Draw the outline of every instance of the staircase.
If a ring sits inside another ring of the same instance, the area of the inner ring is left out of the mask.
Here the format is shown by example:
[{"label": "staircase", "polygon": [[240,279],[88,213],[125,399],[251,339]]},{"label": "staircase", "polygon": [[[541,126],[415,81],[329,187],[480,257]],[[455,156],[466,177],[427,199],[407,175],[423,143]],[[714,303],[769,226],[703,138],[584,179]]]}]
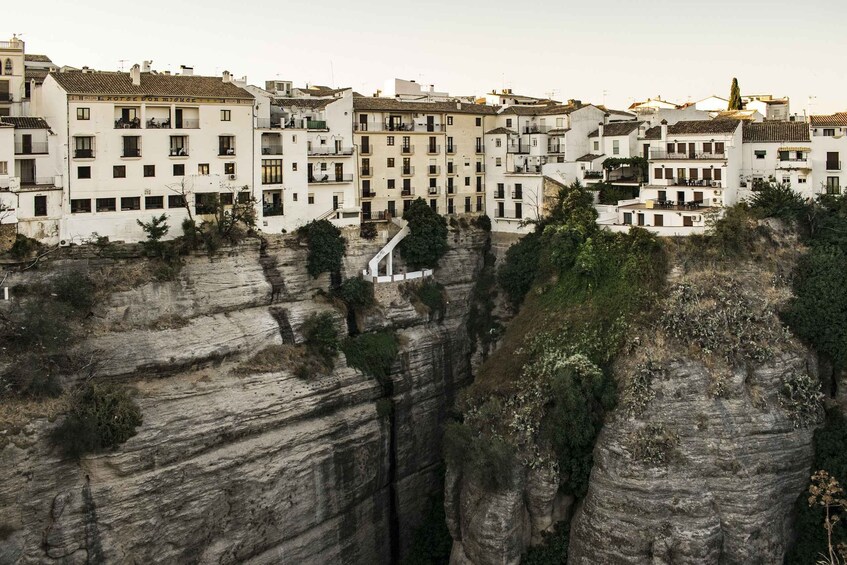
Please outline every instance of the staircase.
[{"label": "staircase", "polygon": [[410,232],[407,221],[400,218],[392,218],[391,222],[401,228],[399,232],[392,237],[389,241],[368,263],[368,269],[363,272],[364,276],[376,280],[379,274],[379,264],[384,258],[388,257],[386,268],[386,276],[393,277],[393,252],[396,247]]}]

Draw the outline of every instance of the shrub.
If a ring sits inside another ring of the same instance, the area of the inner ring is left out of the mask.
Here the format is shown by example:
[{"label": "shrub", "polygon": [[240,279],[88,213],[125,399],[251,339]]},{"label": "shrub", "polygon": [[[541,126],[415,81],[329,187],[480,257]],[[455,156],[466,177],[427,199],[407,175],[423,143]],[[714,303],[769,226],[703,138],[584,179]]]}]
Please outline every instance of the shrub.
[{"label": "shrub", "polygon": [[119,446],[136,434],[136,428],[142,424],[141,411],[129,395],[126,389],[116,385],[88,383],[73,396],[69,412],[65,419],[52,431],[51,440],[66,456],[78,458],[85,454]]},{"label": "shrub", "polygon": [[302,332],[305,339],[305,343],[309,352],[319,358],[328,369],[332,368],[334,364],[334,359],[339,347],[339,337],[333,316],[327,312],[319,314],[313,314],[303,323]]},{"label": "shrub", "polygon": [[476,217],[472,220],[474,226],[487,232],[490,232],[492,226],[490,217],[487,215],[481,215]]},{"label": "shrub", "polygon": [[34,398],[58,397],[61,393],[62,389],[60,378],[62,370],[59,361],[51,356],[41,355],[35,355],[21,362],[16,363],[6,369],[0,376],[0,399],[5,391],[21,397]]},{"label": "shrub", "polygon": [[386,383],[399,350],[396,335],[391,331],[385,330],[380,332],[368,333],[348,338],[342,343],[342,348],[349,366],[359,370],[365,374],[375,378],[382,383]]},{"label": "shrub", "polygon": [[626,187],[621,187],[605,184],[599,187],[599,203],[605,205],[616,205],[621,200],[626,200],[634,198],[637,189]]},{"label": "shrub", "polygon": [[721,256],[731,258],[750,253],[760,234],[755,220],[744,203],[724,209],[723,217],[716,218],[712,217],[707,219],[708,237],[711,248]]},{"label": "shrub", "polygon": [[626,407],[627,413],[634,418],[643,414],[647,406],[655,397],[655,392],[652,387],[654,380],[665,377],[666,372],[665,368],[661,365],[652,361],[649,361],[636,367],[627,384],[622,396],[623,400],[622,404]]},{"label": "shrub", "polygon": [[10,253],[13,258],[18,260],[22,260],[29,257],[40,249],[41,245],[37,240],[28,237],[22,234],[16,234],[15,240],[10,249]]},{"label": "shrub", "polygon": [[87,314],[93,308],[95,301],[95,287],[92,281],[84,274],[80,271],[72,271],[59,276],[52,281],[51,290],[56,299],[66,304],[81,314]]},{"label": "shrub", "polygon": [[74,311],[66,303],[50,300],[39,303],[31,300],[26,302],[22,308],[12,313],[11,318],[5,329],[5,341],[14,351],[31,353],[52,352],[58,351],[70,344],[73,334],[70,322],[74,316]]},{"label": "shrub", "polygon": [[754,193],[749,202],[751,212],[760,217],[765,218],[769,217],[776,218],[789,222],[795,222],[803,216],[807,208],[804,198],[798,193],[792,190],[790,185],[770,182]]},{"label": "shrub", "polygon": [[335,294],[350,308],[354,310],[365,310],[371,307],[375,304],[374,291],[374,286],[372,282],[357,277],[347,279],[336,289]]},{"label": "shrub", "polygon": [[342,236],[340,230],[327,220],[321,220],[311,222],[300,228],[297,232],[306,237],[308,246],[307,268],[310,275],[315,278],[325,272],[340,272],[342,265],[342,261],[346,248],[346,242]]},{"label": "shrub", "polygon": [[147,235],[146,241],[142,242],[146,255],[153,257],[161,257],[163,254],[164,247],[161,241],[168,232],[170,228],[167,222],[167,215],[163,214],[157,217],[153,216],[149,222],[143,222],[137,219],[137,223]]},{"label": "shrub", "polygon": [[446,310],[446,300],[444,294],[444,287],[439,283],[429,280],[421,284],[411,286],[411,290],[414,300],[423,306],[428,313],[430,321],[435,320],[439,322],[443,320]]},{"label": "shrub", "polygon": [[360,229],[360,237],[367,240],[372,240],[377,237],[378,233],[376,226],[374,223],[369,222],[361,224]]},{"label": "shrub", "polygon": [[780,398],[780,404],[788,413],[794,423],[795,428],[804,428],[816,425],[822,421],[824,413],[822,401],[823,395],[820,390],[820,386],[817,380],[812,378],[808,373],[801,373],[793,372],[783,380]]},{"label": "shrub", "polygon": [[410,232],[398,245],[402,258],[412,269],[433,268],[437,267],[439,260],[448,251],[447,238],[448,231],[445,218],[436,213],[422,198],[417,198],[403,214],[403,218],[408,221]]},{"label": "shrub", "polygon": [[513,478],[513,471],[517,461],[514,448],[501,438],[475,434],[469,427],[457,422],[448,422],[445,431],[444,441],[445,459],[449,465],[468,474],[471,480],[489,492],[495,492],[511,485]]},{"label": "shrub", "polygon": [[505,261],[498,271],[498,282],[506,293],[513,307],[518,308],[535,280],[538,271],[540,252],[540,239],[537,233],[529,233],[506,250]]},{"label": "shrub", "polygon": [[679,436],[669,431],[662,423],[651,423],[635,433],[632,442],[631,452],[634,459],[653,467],[666,465],[669,461],[674,450],[679,443]]}]

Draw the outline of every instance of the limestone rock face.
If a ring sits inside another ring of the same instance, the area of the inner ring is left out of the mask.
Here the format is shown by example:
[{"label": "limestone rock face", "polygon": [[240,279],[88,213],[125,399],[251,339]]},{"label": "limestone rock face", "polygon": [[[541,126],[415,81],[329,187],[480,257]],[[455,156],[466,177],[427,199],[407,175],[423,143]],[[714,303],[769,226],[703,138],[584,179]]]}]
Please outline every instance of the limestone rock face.
[{"label": "limestone rock face", "polygon": [[727,398],[716,398],[706,393],[710,382],[709,369],[697,362],[682,359],[670,365],[667,377],[653,384],[657,394],[648,407],[648,423],[658,424],[677,436],[678,442],[666,465],[648,465],[632,457],[632,421],[619,415],[601,433],[595,449],[595,462],[587,495],[572,524],[569,562],[574,564],[639,563],[781,563],[791,532],[792,506],[808,481],[812,452],[812,429],[796,428],[777,398],[784,378],[795,371],[807,371],[807,358],[799,354],[786,354],[772,362],[755,368],[748,374],[736,371],[732,377]]},{"label": "limestone rock face", "polygon": [[[301,342],[300,325],[314,311],[332,311],[343,328],[343,316],[317,290],[329,288],[328,274],[312,280],[305,270],[306,248],[290,236],[243,244],[214,258],[190,256],[174,282],[154,282],[113,293],[96,308],[79,352],[99,354],[98,376],[134,387],[144,421],[137,434],[117,450],[88,456],[78,463],[62,459],[46,439],[54,423],[45,418],[31,420],[21,431],[0,436],[0,565],[46,563],[363,563],[388,563],[402,555],[439,485],[441,427],[458,388],[469,380],[466,322],[469,296],[480,262],[485,233],[472,230],[456,233],[435,279],[445,286],[448,306],[440,324],[415,308],[398,288],[384,290],[395,295],[368,315],[366,326],[397,329],[402,351],[392,371],[394,416],[379,415],[376,402],[385,396],[384,388],[374,379],[348,367],[340,354],[330,375],[304,379],[293,375],[293,367],[260,374],[242,368],[243,361],[268,345]],[[10,284],[28,284],[56,269],[84,267],[90,272],[116,267],[115,262],[72,256],[34,273],[13,274]],[[350,230],[344,271],[348,277],[359,273],[382,243],[361,240]]]}]

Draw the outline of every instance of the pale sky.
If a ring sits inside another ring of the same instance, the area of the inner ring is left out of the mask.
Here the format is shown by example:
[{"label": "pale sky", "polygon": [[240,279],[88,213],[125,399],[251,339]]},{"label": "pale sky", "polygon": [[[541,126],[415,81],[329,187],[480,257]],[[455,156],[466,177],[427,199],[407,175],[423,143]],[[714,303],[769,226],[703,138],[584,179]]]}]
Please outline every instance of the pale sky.
[{"label": "pale sky", "polygon": [[182,63],[194,67],[197,74],[218,74],[225,69],[261,87],[267,79],[293,80],[297,86],[308,83],[351,87],[368,96],[392,77],[411,79],[457,95],[481,94],[494,88],[510,87],[517,93],[566,99],[575,98],[624,110],[633,100],[659,95],[674,102],[696,101],[712,94],[727,97],[732,77],[737,76],[743,94],[766,93],[791,96],[791,112],[810,111],[817,114],[847,109],[847,74],[843,60],[847,42],[843,27],[847,17],[847,0],[703,0],[604,0],[599,2],[562,0],[491,0],[487,1],[445,0],[355,2],[332,0],[222,1],[152,0],[127,3],[97,0],[39,0],[6,2],[0,20],[0,40],[19,32],[27,43],[27,52],[48,54],[56,64],[112,70],[151,58],[154,69],[177,71]]}]

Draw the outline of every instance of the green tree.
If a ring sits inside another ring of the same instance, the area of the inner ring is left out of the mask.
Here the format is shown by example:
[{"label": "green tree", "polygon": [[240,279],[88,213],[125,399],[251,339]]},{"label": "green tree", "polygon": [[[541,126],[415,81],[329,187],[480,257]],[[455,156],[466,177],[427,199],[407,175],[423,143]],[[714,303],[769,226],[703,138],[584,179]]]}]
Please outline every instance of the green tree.
[{"label": "green tree", "polygon": [[147,235],[147,240],[142,243],[145,250],[148,255],[157,257],[163,255],[164,247],[161,241],[168,232],[170,228],[167,222],[167,215],[163,213],[160,217],[153,216],[149,222],[143,222],[137,219],[137,223]]},{"label": "green tree", "polygon": [[300,228],[299,233],[306,237],[308,246],[307,268],[310,275],[316,279],[321,273],[328,272],[332,273],[341,271],[342,259],[346,250],[346,241],[341,235],[341,231],[327,220],[322,220],[311,222]]},{"label": "green tree", "polygon": [[447,238],[447,224],[445,219],[437,213],[421,198],[417,198],[404,213],[403,217],[409,224],[410,233],[399,243],[399,249],[402,257],[411,268],[416,269],[437,267],[439,259],[448,251]]},{"label": "green tree", "polygon": [[531,287],[537,275],[541,248],[539,235],[534,232],[526,235],[522,239],[510,246],[506,253],[505,260],[498,271],[497,276],[499,284],[507,294],[513,307],[519,307]]},{"label": "green tree", "polygon": [[742,110],[742,103],[740,91],[737,78],[733,78],[731,88],[728,106],[728,110]]}]

